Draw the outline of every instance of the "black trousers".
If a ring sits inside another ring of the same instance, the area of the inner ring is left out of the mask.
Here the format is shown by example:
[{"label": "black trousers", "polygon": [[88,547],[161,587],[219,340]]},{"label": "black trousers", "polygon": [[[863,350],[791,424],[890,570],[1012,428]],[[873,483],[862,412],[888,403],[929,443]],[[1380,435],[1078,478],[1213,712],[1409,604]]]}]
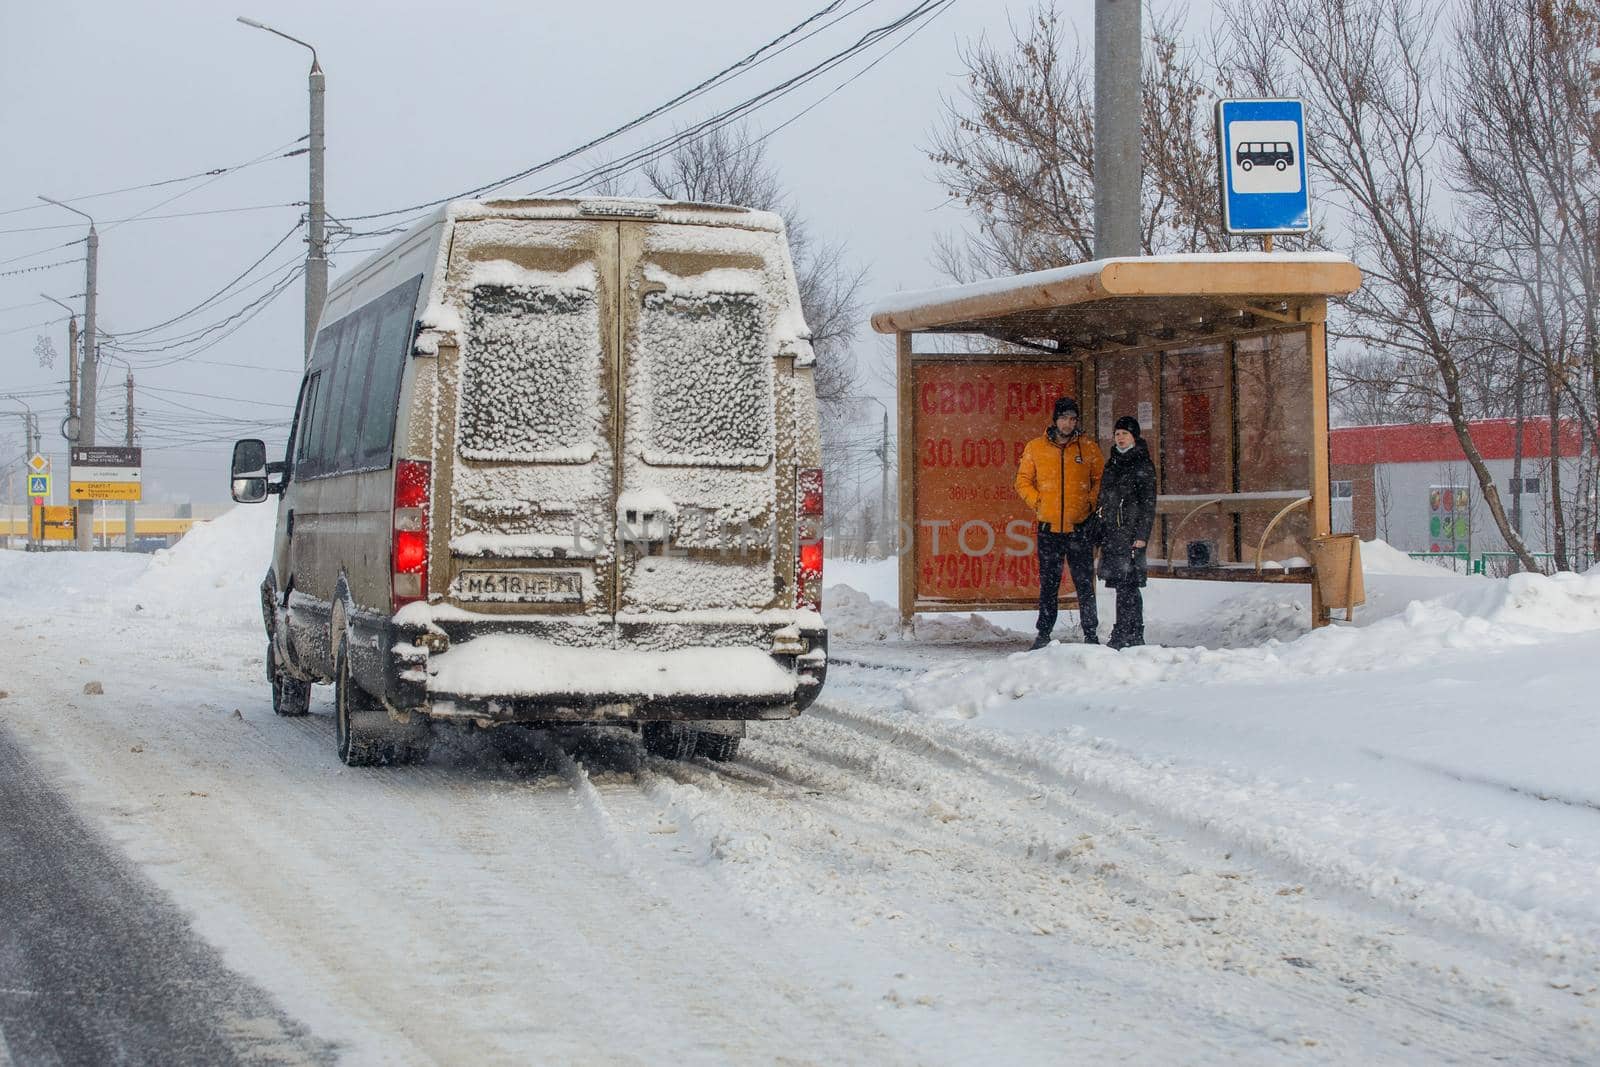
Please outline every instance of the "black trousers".
[{"label": "black trousers", "polygon": [[1036,532],[1040,587],[1037,629],[1039,634],[1048,636],[1054,629],[1058,613],[1057,603],[1064,565],[1069,570],[1078,601],[1081,625],[1085,636],[1097,635],[1098,620],[1094,574],[1094,546],[1076,530],[1065,534],[1050,532],[1047,524],[1039,523]]},{"label": "black trousers", "polygon": [[1115,588],[1116,621],[1113,627],[1112,640],[1120,639],[1124,643],[1133,643],[1142,644],[1144,640],[1144,622],[1142,604],[1142,591],[1137,582],[1131,580]]}]

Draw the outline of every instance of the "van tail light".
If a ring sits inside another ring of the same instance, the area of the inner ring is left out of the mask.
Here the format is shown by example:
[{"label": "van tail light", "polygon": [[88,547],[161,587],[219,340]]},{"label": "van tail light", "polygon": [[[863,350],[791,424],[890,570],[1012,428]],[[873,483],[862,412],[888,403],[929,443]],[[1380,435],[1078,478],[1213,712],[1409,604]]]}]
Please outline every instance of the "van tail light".
[{"label": "van tail light", "polygon": [[398,460],[395,467],[392,531],[392,609],[397,611],[406,604],[426,598],[428,581],[429,504],[430,497],[431,465],[428,461]]},{"label": "van tail light", "polygon": [[796,606],[820,611],[823,578],[824,534],[823,530],[824,508],[823,469],[819,468],[801,468],[798,473],[796,492],[796,559],[795,574]]}]

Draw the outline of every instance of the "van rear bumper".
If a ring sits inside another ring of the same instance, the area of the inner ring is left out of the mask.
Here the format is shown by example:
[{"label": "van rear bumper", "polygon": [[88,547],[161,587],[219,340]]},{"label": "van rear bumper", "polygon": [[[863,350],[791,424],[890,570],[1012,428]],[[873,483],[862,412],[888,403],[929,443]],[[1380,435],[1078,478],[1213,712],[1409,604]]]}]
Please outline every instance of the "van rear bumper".
[{"label": "van rear bumper", "polygon": [[385,621],[389,637],[382,689],[390,707],[435,719],[499,722],[636,722],[686,720],[766,720],[796,717],[817,698],[827,674],[827,635],[825,627],[764,622],[686,627],[680,623],[573,626],[545,621],[436,621],[424,628]]}]

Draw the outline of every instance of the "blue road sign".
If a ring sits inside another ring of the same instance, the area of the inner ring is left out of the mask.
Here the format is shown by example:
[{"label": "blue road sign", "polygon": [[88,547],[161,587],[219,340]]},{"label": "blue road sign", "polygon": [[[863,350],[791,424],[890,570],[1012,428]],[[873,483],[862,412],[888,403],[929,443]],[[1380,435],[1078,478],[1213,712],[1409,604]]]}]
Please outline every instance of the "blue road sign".
[{"label": "blue road sign", "polygon": [[28,479],[28,496],[50,496],[50,476],[46,474],[29,474]]},{"label": "blue road sign", "polygon": [[1310,229],[1309,193],[1305,160],[1303,104],[1297,100],[1222,100],[1217,103],[1216,116],[1224,230],[1229,233],[1244,234],[1300,233]]}]

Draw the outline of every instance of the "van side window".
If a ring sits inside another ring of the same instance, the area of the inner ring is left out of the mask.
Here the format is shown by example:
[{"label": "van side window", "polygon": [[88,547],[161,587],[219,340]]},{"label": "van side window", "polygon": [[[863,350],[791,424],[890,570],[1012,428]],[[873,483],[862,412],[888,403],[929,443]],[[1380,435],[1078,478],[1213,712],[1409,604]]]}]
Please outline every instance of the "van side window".
[{"label": "van side window", "polygon": [[342,375],[342,390],[339,411],[335,469],[342,474],[356,469],[359,435],[359,424],[370,377],[370,371],[378,324],[374,309],[369,307],[357,314],[345,333],[353,339],[348,352],[341,343],[341,361],[346,369]]},{"label": "van side window", "polygon": [[296,414],[292,435],[291,467],[296,472],[300,471],[307,458],[308,450],[309,431],[314,422],[318,389],[322,376],[319,371],[308,376],[302,390],[299,409]]},{"label": "van side window", "polygon": [[322,444],[328,420],[329,397],[334,359],[341,330],[341,323],[335,323],[326,327],[319,333],[313,351],[312,365],[318,369],[318,383],[316,404],[308,408],[309,420],[302,429],[300,442],[297,448],[297,474],[301,477],[315,476],[326,472],[328,464]]},{"label": "van side window", "polygon": [[341,321],[338,346],[332,365],[328,373],[328,390],[322,404],[323,408],[316,448],[320,463],[320,473],[330,475],[338,472],[338,449],[340,429],[349,384],[350,352],[356,338],[356,323],[352,317]]},{"label": "van side window", "polygon": [[399,387],[408,354],[415,318],[415,305],[421,280],[420,275],[385,294],[376,304],[379,324],[361,424],[358,465],[363,468],[385,467],[389,465],[399,397]]}]

